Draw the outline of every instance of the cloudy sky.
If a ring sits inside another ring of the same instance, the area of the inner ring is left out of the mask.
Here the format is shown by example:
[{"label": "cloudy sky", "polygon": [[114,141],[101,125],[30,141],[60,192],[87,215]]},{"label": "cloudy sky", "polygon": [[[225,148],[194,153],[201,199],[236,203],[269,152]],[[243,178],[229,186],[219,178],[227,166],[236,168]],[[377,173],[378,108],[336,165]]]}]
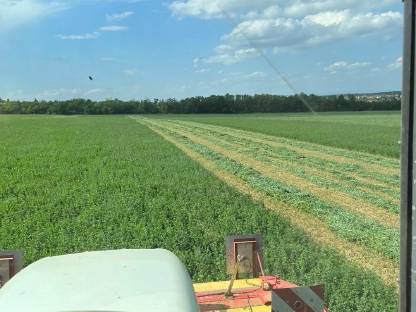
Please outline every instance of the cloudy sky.
[{"label": "cloudy sky", "polygon": [[[248,94],[260,93],[289,94],[299,92],[322,94],[399,90],[401,86],[402,2],[397,0],[127,0],[0,0],[0,98],[23,99],[60,99],[83,97],[95,99],[114,98],[126,99],[141,98],[162,98],[231,93]],[[91,82],[87,76],[94,76]]]}]

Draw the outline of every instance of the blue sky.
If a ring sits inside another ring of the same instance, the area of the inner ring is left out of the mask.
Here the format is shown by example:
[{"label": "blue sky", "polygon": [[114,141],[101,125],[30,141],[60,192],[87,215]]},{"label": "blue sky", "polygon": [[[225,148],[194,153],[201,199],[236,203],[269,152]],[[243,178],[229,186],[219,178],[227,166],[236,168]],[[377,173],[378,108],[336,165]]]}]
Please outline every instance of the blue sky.
[{"label": "blue sky", "polygon": [[[387,91],[401,89],[402,9],[400,0],[171,0],[164,1],[150,0],[0,0],[0,98],[23,99],[62,99],[84,97],[94,99],[116,98],[125,99],[162,98],[231,93],[248,94],[261,93],[290,94],[294,91],[277,75],[261,56],[262,52],[268,58],[299,92],[322,94]],[[93,82],[88,79],[89,75],[94,77]]]}]

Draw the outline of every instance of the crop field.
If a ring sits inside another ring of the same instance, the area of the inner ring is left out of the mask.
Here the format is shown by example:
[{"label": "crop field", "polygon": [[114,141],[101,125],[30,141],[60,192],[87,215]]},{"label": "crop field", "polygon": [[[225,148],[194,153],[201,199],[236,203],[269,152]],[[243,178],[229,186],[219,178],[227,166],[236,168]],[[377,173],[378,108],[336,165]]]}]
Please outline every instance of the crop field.
[{"label": "crop field", "polygon": [[[26,265],[44,256],[89,250],[123,248],[166,248],[177,254],[185,264],[195,282],[228,279],[225,270],[224,236],[234,234],[261,233],[265,240],[265,270],[301,285],[326,283],[327,301],[331,311],[396,311],[399,250],[399,163],[397,156],[399,131],[398,114],[373,114],[352,116],[274,116],[167,116],[151,118],[141,116],[49,117],[27,116],[0,116],[0,249],[20,249],[25,251]],[[329,143],[328,124],[338,126],[334,131],[351,131],[348,142]],[[371,134],[382,130],[385,135],[377,135],[371,147],[364,147]],[[368,121],[369,132],[356,133],[352,130]],[[297,133],[285,131],[297,123]],[[307,128],[314,132],[301,135],[302,130]]]},{"label": "crop field", "polygon": [[193,115],[169,116],[169,118],[189,120],[223,126],[246,130],[298,140],[333,146],[348,149],[362,151],[391,157],[398,158],[400,151],[398,141],[400,137],[400,113],[396,112],[354,112],[350,113],[320,113],[315,115],[303,113],[291,114],[260,114],[238,115]]}]

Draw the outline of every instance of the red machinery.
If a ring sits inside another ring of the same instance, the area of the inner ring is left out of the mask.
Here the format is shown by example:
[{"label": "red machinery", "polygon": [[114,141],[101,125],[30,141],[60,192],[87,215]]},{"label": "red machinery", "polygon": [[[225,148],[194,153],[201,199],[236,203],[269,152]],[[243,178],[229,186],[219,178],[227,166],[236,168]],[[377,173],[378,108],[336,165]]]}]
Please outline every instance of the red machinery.
[{"label": "red machinery", "polygon": [[[244,308],[248,308],[252,311],[299,312],[319,312],[328,311],[324,306],[324,286],[300,287],[292,283],[286,281],[277,276],[268,276],[264,275],[261,251],[262,244],[262,240],[260,236],[252,235],[254,236],[234,236],[226,238],[227,264],[227,269],[232,277],[228,284],[223,282],[198,284],[194,285],[196,293],[197,301],[202,311],[245,311]],[[254,277],[261,275],[258,279]]]}]

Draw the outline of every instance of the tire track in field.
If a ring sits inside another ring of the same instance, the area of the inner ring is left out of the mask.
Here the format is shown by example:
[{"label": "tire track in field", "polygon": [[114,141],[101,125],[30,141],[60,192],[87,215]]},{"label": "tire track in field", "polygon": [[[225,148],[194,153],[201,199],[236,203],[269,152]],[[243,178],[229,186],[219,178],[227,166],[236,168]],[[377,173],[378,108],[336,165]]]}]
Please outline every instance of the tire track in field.
[{"label": "tire track in field", "polygon": [[200,164],[214,175],[243,194],[250,196],[254,200],[260,202],[267,208],[275,212],[289,220],[292,224],[300,229],[310,238],[317,243],[334,249],[340,254],[353,263],[367,270],[374,272],[386,285],[391,286],[398,290],[398,285],[396,281],[399,275],[399,269],[396,263],[362,247],[350,242],[340,239],[332,232],[326,228],[326,224],[319,219],[302,212],[291,206],[278,201],[270,196],[254,190],[249,184],[219,168],[213,161],[207,159],[202,155],[194,151],[171,136],[160,130],[147,119],[141,118],[134,118],[138,122],[148,127],[181,150],[189,157]]},{"label": "tire track in field", "polygon": [[[336,187],[341,192],[345,193],[345,196],[352,196],[358,201],[363,200],[377,206],[388,207],[395,206],[399,207],[400,203],[399,199],[392,196],[386,192],[369,188],[367,185],[356,185],[360,182],[346,179],[344,174],[343,180],[336,175],[327,171],[301,163],[294,164],[293,162],[286,160],[277,155],[268,155],[271,153],[265,153],[255,146],[251,146],[249,147],[243,143],[237,142],[231,142],[228,140],[224,139],[224,136],[215,136],[205,130],[198,128],[186,126],[172,122],[174,126],[184,130],[189,129],[195,130],[199,135],[217,143],[226,148],[229,149],[239,150],[239,152],[245,154],[245,152],[249,153],[252,157],[257,157],[253,155],[252,156],[254,148],[260,154],[264,153],[263,160],[271,166],[277,166],[281,168],[291,168],[291,170],[296,172],[295,174],[306,179],[311,180],[314,184],[313,177],[321,178],[321,183],[321,187],[327,187],[331,188]],[[336,182],[336,186],[326,185],[322,185],[327,183],[322,181],[327,181]],[[396,212],[396,208],[384,208],[387,210]],[[355,194],[351,194],[347,189],[354,190]],[[381,198],[384,202],[379,203],[377,198]],[[302,174],[298,173],[302,170]],[[365,198],[367,194],[369,197]]]},{"label": "tire track in field", "polygon": [[[351,164],[356,165],[368,171],[387,175],[398,176],[400,173],[398,168],[391,167],[396,161],[392,159],[379,157],[378,158],[390,163],[391,163],[391,166],[382,165],[379,161],[375,159],[370,160],[376,163],[371,163],[344,156],[330,154],[330,149],[340,152],[348,153],[350,151],[337,148],[330,148],[311,143],[279,138],[243,130],[219,126],[215,126],[208,124],[198,123],[189,121],[174,120],[175,123],[180,123],[211,130],[220,133],[225,133],[236,137],[250,140],[258,143],[276,147],[289,149],[306,157],[312,157],[341,164]],[[354,152],[362,158],[371,158],[372,156],[364,153]],[[302,144],[301,148],[291,144]],[[320,149],[329,153],[326,154],[318,149]],[[397,160],[397,166],[399,166],[399,162]],[[316,149],[311,149],[313,147]]]},{"label": "tire track in field", "polygon": [[345,209],[359,214],[368,218],[376,221],[380,224],[389,227],[398,229],[400,226],[399,216],[374,205],[359,201],[342,192],[332,189],[328,189],[320,187],[309,181],[283,170],[266,165],[261,162],[233,151],[224,148],[201,137],[183,130],[173,130],[164,122],[163,127],[188,138],[194,142],[205,146],[209,149],[225,156],[244,165],[254,169],[263,175],[277,181],[282,181],[294,187],[299,187],[306,192],[316,196],[323,201],[337,205]]}]

